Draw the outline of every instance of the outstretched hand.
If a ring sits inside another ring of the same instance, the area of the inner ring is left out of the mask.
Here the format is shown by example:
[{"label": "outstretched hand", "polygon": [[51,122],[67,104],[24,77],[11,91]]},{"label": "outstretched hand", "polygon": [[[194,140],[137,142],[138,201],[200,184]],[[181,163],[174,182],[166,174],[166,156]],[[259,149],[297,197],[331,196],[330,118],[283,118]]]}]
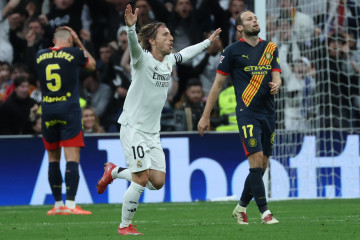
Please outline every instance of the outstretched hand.
[{"label": "outstretched hand", "polygon": [[139,10],[140,9],[136,8],[134,14],[132,12],[132,8],[130,4],[129,3],[126,7],[125,12],[125,22],[128,27],[129,27],[133,26],[136,22],[137,21],[137,17]]},{"label": "outstretched hand", "polygon": [[212,33],[208,39],[209,39],[211,43],[220,37],[219,36],[219,35],[221,32],[222,31],[221,28],[216,29],[213,33]]}]

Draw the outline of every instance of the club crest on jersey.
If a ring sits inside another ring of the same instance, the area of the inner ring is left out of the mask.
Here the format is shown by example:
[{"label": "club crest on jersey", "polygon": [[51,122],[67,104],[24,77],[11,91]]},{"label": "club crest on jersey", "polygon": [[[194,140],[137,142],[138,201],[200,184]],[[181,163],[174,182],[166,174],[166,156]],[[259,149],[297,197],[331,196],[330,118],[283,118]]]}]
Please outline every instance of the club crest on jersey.
[{"label": "club crest on jersey", "polygon": [[272,54],[269,52],[267,52],[265,53],[265,57],[267,60],[271,60],[272,58]]},{"label": "club crest on jersey", "polygon": [[221,55],[219,63],[222,63],[222,60],[226,57],[222,55]]},{"label": "club crest on jersey", "polygon": [[255,138],[251,138],[248,143],[249,143],[249,146],[252,147],[256,147],[257,145],[257,140]]},{"label": "club crest on jersey", "polygon": [[137,163],[137,167],[140,168],[142,167],[142,164],[140,160],[138,160]]}]

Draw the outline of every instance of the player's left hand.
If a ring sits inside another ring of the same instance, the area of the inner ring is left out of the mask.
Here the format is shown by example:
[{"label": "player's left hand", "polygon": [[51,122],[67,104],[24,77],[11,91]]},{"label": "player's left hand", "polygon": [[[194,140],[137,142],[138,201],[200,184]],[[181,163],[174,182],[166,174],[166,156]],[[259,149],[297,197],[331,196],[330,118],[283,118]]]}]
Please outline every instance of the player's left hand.
[{"label": "player's left hand", "polygon": [[209,39],[211,43],[220,37],[219,36],[219,35],[221,32],[222,31],[221,28],[216,29],[213,33],[212,33],[208,39]]},{"label": "player's left hand", "polygon": [[271,82],[269,82],[270,89],[270,93],[273,95],[276,95],[279,91],[281,84],[281,83],[277,81],[273,82],[275,81]]}]

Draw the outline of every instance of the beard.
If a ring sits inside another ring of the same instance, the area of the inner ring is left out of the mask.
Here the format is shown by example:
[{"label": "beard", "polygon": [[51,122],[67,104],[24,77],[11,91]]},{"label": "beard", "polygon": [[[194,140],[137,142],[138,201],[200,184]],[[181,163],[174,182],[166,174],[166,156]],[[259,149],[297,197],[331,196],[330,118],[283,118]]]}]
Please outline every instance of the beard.
[{"label": "beard", "polygon": [[259,30],[249,31],[244,30],[244,32],[243,33],[248,36],[250,37],[253,36],[257,36],[259,34],[260,30],[259,28]]}]

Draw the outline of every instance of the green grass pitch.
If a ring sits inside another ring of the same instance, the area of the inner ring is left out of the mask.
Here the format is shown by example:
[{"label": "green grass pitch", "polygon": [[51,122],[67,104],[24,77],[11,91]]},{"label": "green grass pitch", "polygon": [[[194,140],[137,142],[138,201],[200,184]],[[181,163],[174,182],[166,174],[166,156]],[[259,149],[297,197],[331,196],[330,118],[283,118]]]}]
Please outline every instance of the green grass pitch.
[{"label": "green grass pitch", "polygon": [[92,211],[94,215],[82,216],[47,216],[46,212],[52,206],[6,206],[0,207],[0,239],[60,239],[64,240],[83,239],[89,240],[94,239],[98,240],[107,239],[134,238],[163,240],[176,239],[215,239],[219,240],[226,239],[263,239],[267,240],[274,239],[301,239],[312,240],[317,239],[326,240],[335,239],[339,240],[360,239],[360,199],[325,199],[321,200],[305,200],[273,201],[269,203],[269,207],[281,224],[274,225],[265,225],[261,224],[259,213],[253,200],[248,208],[249,226],[237,225],[235,219],[230,216],[237,202],[209,202],[140,204],[132,224],[138,224],[138,229],[145,236],[117,236],[117,230],[121,217],[121,204],[104,204],[82,205],[83,209]]}]

